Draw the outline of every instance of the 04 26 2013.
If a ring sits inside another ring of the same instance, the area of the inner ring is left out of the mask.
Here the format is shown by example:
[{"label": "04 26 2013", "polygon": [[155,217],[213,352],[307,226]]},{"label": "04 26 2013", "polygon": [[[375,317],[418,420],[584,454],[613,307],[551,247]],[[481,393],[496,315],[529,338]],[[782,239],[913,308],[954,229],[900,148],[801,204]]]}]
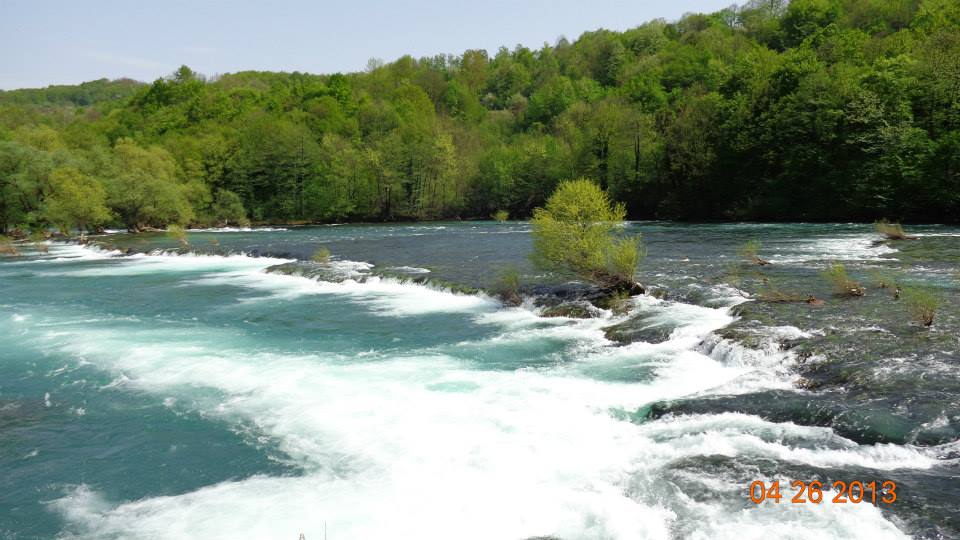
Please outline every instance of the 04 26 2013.
[{"label": "04 26 2013", "polygon": [[760,480],[754,480],[749,486],[748,491],[750,500],[757,505],[768,501],[778,504],[785,502],[796,504],[819,504],[823,503],[842,504],[855,504],[866,503],[875,505],[882,504],[893,504],[897,499],[897,486],[893,480],[874,481],[866,481],[854,480],[849,482],[840,480],[828,483],[826,489],[833,492],[824,493],[825,486],[822,481],[814,480],[810,481],[792,480],[788,487],[781,488],[780,480],[776,480],[766,483]]}]

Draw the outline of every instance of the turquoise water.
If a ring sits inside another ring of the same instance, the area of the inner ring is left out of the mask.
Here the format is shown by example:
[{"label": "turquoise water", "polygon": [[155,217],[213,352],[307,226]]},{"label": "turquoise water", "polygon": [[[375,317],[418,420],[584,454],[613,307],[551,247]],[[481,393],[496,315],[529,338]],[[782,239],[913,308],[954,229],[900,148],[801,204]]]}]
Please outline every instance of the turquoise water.
[{"label": "turquoise water", "polygon": [[[949,537],[958,533],[957,430],[960,420],[956,302],[960,229],[920,227],[921,239],[907,244],[878,244],[869,227],[853,225],[684,225],[640,223],[629,226],[645,235],[649,253],[638,278],[663,294],[636,298],[627,314],[602,313],[591,319],[543,318],[533,301],[511,309],[482,294],[462,294],[406,277],[484,287],[505,263],[519,266],[528,284],[558,281],[528,266],[529,228],[523,223],[442,223],[191,232],[187,249],[161,235],[108,235],[101,248],[53,243],[46,254],[25,246],[22,256],[0,258],[0,471],[0,538],[271,539],[363,539],[386,538],[754,538],[774,532],[785,538],[860,538]],[[832,298],[816,273],[829,261],[841,261],[866,282],[874,269],[905,271],[915,282],[937,288],[946,301],[931,331],[910,324],[878,289],[859,302]],[[895,479],[904,486],[899,506],[754,504],[745,495],[750,480]],[[770,276],[789,287],[829,300],[825,306],[758,304],[723,282],[740,243],[762,237]],[[618,343],[607,339],[604,328],[642,321],[663,336]],[[335,253],[329,268],[303,262],[321,245]]]}]

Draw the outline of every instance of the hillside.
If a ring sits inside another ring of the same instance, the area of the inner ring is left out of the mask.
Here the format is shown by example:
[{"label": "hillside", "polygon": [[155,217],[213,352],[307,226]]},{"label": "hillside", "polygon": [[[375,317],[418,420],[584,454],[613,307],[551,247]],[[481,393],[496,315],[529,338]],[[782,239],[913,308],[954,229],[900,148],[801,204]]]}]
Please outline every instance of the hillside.
[{"label": "hillside", "polygon": [[394,220],[485,217],[500,209],[515,217],[528,216],[563,178],[590,177],[627,206],[631,217],[697,220],[869,220],[956,221],[960,215],[960,4],[947,0],[755,0],[745,5],[710,14],[690,14],[673,23],[655,19],[623,32],[600,30],[534,50],[522,47],[416,59],[406,56],[387,64],[372,61],[367,72],[347,74],[240,72],[208,80],[186,67],[149,85],[101,80],[76,86],[0,92],[0,227],[91,226],[112,222],[133,228],[170,223],[215,223],[249,218],[260,221]]}]

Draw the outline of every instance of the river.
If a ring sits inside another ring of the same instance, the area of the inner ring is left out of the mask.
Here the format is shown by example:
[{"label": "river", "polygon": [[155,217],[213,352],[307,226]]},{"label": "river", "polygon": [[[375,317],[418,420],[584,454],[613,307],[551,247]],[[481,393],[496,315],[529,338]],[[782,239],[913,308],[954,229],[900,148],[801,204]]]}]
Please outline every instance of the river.
[{"label": "river", "polygon": [[[642,233],[648,253],[637,274],[651,294],[634,298],[625,312],[598,311],[593,319],[546,318],[532,299],[515,308],[467,287],[488,287],[499,270],[513,264],[527,285],[559,282],[529,264],[530,234],[527,223],[447,222],[192,231],[186,248],[163,234],[106,234],[89,246],[53,242],[46,252],[24,245],[18,258],[0,254],[0,537],[10,539],[212,539],[329,540],[405,539],[603,539],[888,538],[960,538],[960,229],[941,226],[911,227],[917,239],[886,243],[866,224],[628,224],[629,231]],[[934,326],[928,329],[911,321],[903,302],[876,284],[881,273],[934,291],[941,301]],[[834,481],[896,482],[896,502],[832,504]],[[836,298],[819,272],[838,261],[868,290],[863,298]],[[750,294],[771,286],[824,300],[824,305],[755,302]],[[791,503],[793,480],[824,482],[823,503]],[[747,488],[753,481],[780,482],[784,500],[753,503]],[[739,260],[737,247],[756,238],[769,266],[755,267]],[[327,266],[307,262],[318,246],[334,254]],[[729,284],[738,274],[741,292]]]}]

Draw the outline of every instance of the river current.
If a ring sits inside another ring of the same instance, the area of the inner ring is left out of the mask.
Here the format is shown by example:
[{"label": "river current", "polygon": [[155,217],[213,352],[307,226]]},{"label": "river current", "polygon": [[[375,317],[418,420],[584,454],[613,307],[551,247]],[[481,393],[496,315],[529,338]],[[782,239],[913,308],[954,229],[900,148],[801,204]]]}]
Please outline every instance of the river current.
[{"label": "river current", "polygon": [[[652,294],[634,298],[623,313],[598,310],[593,318],[544,317],[535,297],[562,282],[529,266],[529,225],[467,222],[190,231],[186,248],[165,235],[106,234],[90,245],[21,246],[21,256],[0,255],[0,538],[297,540],[440,539],[566,539],[955,538],[960,535],[960,229],[936,226],[910,228],[919,239],[886,243],[866,225],[685,225],[656,222],[630,223],[628,230],[643,234],[648,254],[636,275]],[[932,329],[912,323],[902,303],[874,282],[882,274],[935,291],[941,304]],[[829,486],[835,481],[896,481],[898,500],[890,504],[834,504]],[[824,482],[824,503],[750,502],[748,485],[779,480],[786,496],[791,480]],[[528,299],[512,308],[479,291],[509,264],[520,269]],[[863,298],[835,298],[819,272],[831,262],[841,262],[868,290]],[[752,293],[771,285],[824,300],[824,305],[755,302]],[[737,247],[756,238],[770,266],[755,269],[738,258]],[[319,246],[334,254],[329,265],[308,262]]]}]

